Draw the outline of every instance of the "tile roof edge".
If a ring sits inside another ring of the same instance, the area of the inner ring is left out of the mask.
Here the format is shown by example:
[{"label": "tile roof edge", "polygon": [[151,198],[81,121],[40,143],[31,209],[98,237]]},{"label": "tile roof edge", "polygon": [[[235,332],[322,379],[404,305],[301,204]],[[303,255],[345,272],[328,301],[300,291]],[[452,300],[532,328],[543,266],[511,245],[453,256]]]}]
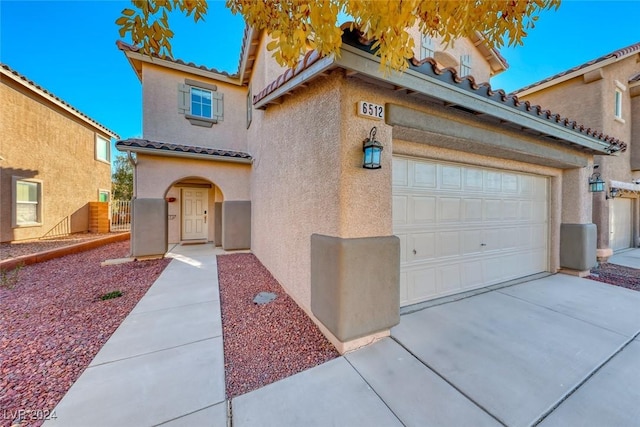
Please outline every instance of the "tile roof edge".
[{"label": "tile roof edge", "polygon": [[102,124],[81,111],[43,87],[11,67],[8,64],[0,62],[0,68],[6,72],[15,76],[14,80],[33,91],[41,92],[41,96],[47,98],[54,103],[58,103],[62,106],[67,109],[92,126],[101,130],[105,133],[114,138],[118,139],[119,135]]},{"label": "tile roof edge", "polygon": [[240,158],[250,160],[253,158],[249,153],[219,148],[180,144],[167,142],[150,140],[142,138],[127,138],[129,139],[119,140],[116,143],[116,147],[125,147],[138,148],[169,151],[179,153],[190,153],[221,157],[225,157]]},{"label": "tile roof edge", "polygon": [[577,72],[590,66],[598,64],[608,59],[613,59],[611,58],[619,59],[635,53],[640,53],[640,42],[638,42],[606,54],[563,71],[523,87],[512,92],[513,95],[532,89],[543,84],[548,83],[568,75],[572,73]]}]

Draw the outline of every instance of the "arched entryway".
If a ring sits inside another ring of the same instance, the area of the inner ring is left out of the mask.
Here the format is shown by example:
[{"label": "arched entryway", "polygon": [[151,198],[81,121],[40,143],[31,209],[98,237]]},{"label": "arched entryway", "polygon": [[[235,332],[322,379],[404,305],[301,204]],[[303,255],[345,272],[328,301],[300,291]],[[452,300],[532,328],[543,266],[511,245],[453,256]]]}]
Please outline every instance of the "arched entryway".
[{"label": "arched entryway", "polygon": [[205,178],[195,176],[182,178],[170,185],[165,194],[167,202],[167,231],[169,243],[194,242],[213,242],[217,246],[221,246],[222,212],[222,204],[224,197],[221,189],[216,184]]}]

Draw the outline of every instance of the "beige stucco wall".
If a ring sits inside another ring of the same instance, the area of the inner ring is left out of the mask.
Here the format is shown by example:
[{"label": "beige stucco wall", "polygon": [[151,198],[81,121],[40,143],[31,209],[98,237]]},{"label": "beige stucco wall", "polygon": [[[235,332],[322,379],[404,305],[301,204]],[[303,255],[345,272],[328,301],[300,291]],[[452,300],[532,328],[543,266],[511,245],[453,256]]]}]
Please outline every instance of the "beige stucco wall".
[{"label": "beige stucco wall", "polygon": [[[189,145],[208,147],[246,152],[247,148],[246,141],[246,101],[247,91],[246,87],[238,86],[157,66],[153,64],[144,63],[142,76],[143,92],[143,137],[150,140]],[[210,128],[193,125],[184,116],[178,112],[177,104],[178,96],[178,85],[184,83],[186,78],[218,86],[217,91],[224,94],[224,119]]]},{"label": "beige stucco wall", "polygon": [[[436,52],[440,51],[448,54],[459,64],[455,71],[459,72],[460,57],[467,54],[471,55],[471,75],[477,83],[488,82],[491,76],[491,67],[487,61],[475,45],[469,39],[463,38],[457,39],[448,45],[443,42],[441,38],[433,38],[433,47]],[[416,26],[408,30],[414,41],[414,54],[415,58],[422,60],[421,53],[421,44],[422,36],[419,28]],[[443,68],[443,64],[438,64]]]},{"label": "beige stucco wall", "polygon": [[[110,164],[95,160],[95,147],[96,129],[83,122],[64,110],[8,79],[3,78],[0,84],[0,136],[0,155],[5,159],[0,161],[0,242],[41,237],[65,219],[70,218],[72,232],[86,231],[88,227],[88,201],[98,201],[99,190],[111,191]],[[12,176],[42,180],[42,225],[16,228],[12,228]],[[102,134],[109,141],[109,136]]]}]

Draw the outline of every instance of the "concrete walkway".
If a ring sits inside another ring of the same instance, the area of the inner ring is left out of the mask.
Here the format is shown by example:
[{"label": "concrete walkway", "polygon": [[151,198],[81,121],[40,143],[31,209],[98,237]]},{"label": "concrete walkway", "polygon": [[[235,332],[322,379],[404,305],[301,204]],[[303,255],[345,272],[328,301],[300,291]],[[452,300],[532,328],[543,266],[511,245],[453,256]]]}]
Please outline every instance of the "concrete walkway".
[{"label": "concrete walkway", "polygon": [[223,252],[210,245],[175,246],[168,255],[172,261],[103,347],[88,367],[56,407],[57,419],[46,422],[44,426],[93,426],[203,426],[208,425],[227,426],[227,405],[225,401],[224,365],[216,254]]},{"label": "concrete walkway", "polygon": [[564,275],[555,275],[419,310],[402,316],[400,325],[392,330],[392,337],[314,368],[225,402],[223,356],[215,255],[215,250],[209,245],[178,247],[171,252],[174,259],[55,409],[59,418],[45,426],[226,426],[229,421],[234,427],[251,426],[507,426],[640,425],[640,339],[640,292]]},{"label": "concrete walkway", "polygon": [[636,269],[640,269],[640,249],[630,249],[615,254],[608,259],[608,263],[624,266]]}]

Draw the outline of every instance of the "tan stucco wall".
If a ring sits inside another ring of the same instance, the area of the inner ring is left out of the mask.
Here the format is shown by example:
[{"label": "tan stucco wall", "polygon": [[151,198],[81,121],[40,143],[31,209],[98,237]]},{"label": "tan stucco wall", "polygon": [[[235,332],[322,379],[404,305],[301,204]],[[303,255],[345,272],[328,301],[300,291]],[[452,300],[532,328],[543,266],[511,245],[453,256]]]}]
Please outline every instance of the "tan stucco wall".
[{"label": "tan stucco wall", "polygon": [[175,184],[196,183],[209,183],[213,185],[208,191],[208,241],[215,241],[215,202],[225,200],[249,200],[250,196],[249,185],[251,165],[237,163],[143,155],[139,154],[137,158],[136,175],[136,198],[159,198],[176,197],[175,201],[168,204],[168,243],[178,243],[181,239],[181,188]]},{"label": "tan stucco wall", "polygon": [[[471,74],[477,83],[488,82],[491,76],[491,67],[487,61],[475,45],[469,39],[463,38],[457,39],[449,45],[443,42],[441,38],[433,38],[433,45],[434,51],[442,51],[452,56],[458,64],[455,71],[460,72],[459,64],[461,56],[467,54],[471,55]],[[415,58],[422,60],[421,53],[421,44],[422,36],[419,29],[416,25],[408,31],[414,39],[414,54]],[[443,64],[438,64],[443,68]]]},{"label": "tan stucco wall", "polygon": [[[145,63],[143,70],[143,137],[150,140],[197,146],[210,147],[246,152],[246,101],[247,91],[246,87],[242,87],[153,65]],[[210,128],[192,125],[184,116],[178,112],[177,104],[178,94],[178,84],[184,83],[186,78],[218,86],[217,91],[224,94],[224,119]]]},{"label": "tan stucco wall", "polygon": [[[88,227],[88,201],[98,201],[99,190],[111,191],[110,164],[95,160],[95,147],[96,129],[80,121],[72,115],[39,96],[4,78],[0,84],[0,155],[5,159],[0,161],[0,242],[41,237],[66,218],[71,217],[71,232],[87,231]],[[12,228],[12,176],[42,180],[42,226]],[[108,141],[110,136],[101,133]]]}]

